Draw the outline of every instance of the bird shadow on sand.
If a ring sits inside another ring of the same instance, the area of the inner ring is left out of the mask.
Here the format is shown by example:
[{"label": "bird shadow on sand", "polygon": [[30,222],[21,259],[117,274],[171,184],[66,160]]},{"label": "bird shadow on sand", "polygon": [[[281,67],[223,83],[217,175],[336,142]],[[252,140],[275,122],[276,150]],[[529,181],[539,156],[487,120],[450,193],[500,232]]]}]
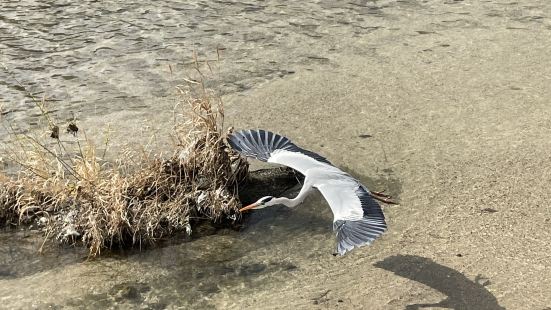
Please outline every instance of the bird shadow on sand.
[{"label": "bird shadow on sand", "polygon": [[473,282],[461,273],[451,268],[439,264],[427,258],[413,255],[394,255],[386,258],[374,264],[373,266],[390,271],[399,276],[421,283],[447,295],[447,298],[437,303],[422,303],[407,305],[405,309],[416,309],[432,307],[448,308],[457,310],[472,309],[501,310],[506,309],[500,306],[496,298],[485,288],[489,284],[489,280],[483,281],[479,274]]}]

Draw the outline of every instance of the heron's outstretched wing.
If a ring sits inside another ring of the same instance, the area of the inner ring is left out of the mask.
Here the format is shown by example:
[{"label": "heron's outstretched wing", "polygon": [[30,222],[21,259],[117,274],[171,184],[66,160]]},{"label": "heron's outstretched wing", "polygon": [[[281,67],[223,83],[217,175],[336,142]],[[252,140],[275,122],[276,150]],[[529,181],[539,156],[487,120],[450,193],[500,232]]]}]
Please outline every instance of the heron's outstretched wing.
[{"label": "heron's outstretched wing", "polygon": [[290,167],[303,173],[308,169],[321,164],[333,166],[328,160],[316,153],[298,147],[287,138],[269,131],[259,130],[243,130],[232,133],[228,137],[228,141],[232,148],[247,157],[253,157],[259,160],[264,161],[282,164]]},{"label": "heron's outstretched wing", "polygon": [[334,214],[334,223],[333,227],[336,232],[337,240],[337,251],[339,255],[343,255],[354,248],[370,244],[386,231],[386,224],[384,215],[380,206],[372,197],[365,187],[351,177],[339,180],[335,180],[316,186],[328,202]]},{"label": "heron's outstretched wing", "polygon": [[227,137],[231,147],[246,157],[253,157],[263,161],[282,164],[290,167],[306,175],[308,170],[312,173],[321,173],[321,177],[315,179],[313,186],[318,188],[329,204],[334,214],[334,229],[337,233],[338,244],[337,248],[338,254],[343,255],[354,248],[369,244],[383,233],[386,229],[386,224],[383,213],[379,205],[371,196],[365,187],[356,180],[331,164],[328,160],[317,154],[299,147],[292,143],[288,138],[263,130],[246,130],[233,133]]}]

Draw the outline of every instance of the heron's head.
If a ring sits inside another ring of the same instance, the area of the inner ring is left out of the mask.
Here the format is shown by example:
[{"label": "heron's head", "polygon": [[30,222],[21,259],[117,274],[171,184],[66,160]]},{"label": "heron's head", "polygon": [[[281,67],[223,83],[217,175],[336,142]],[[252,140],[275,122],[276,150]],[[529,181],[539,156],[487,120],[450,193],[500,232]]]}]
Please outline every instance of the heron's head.
[{"label": "heron's head", "polygon": [[273,196],[266,196],[261,198],[257,201],[256,202],[244,207],[239,210],[241,212],[248,210],[256,209],[260,209],[277,204]]}]

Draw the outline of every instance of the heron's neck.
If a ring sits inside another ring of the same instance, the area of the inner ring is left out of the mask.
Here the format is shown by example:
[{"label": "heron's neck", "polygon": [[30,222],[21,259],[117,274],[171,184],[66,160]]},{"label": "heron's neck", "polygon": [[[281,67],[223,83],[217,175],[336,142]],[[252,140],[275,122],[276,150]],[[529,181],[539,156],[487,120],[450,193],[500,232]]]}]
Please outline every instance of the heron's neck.
[{"label": "heron's neck", "polygon": [[305,183],[301,189],[301,190],[298,195],[294,198],[290,199],[285,197],[282,197],[276,198],[278,204],[282,204],[288,207],[292,208],[297,206],[303,202],[312,188],[309,184]]},{"label": "heron's neck", "polygon": [[275,199],[274,200],[274,205],[281,204],[279,205],[284,205],[287,207],[291,208],[295,207],[301,203],[302,201],[297,200],[296,198],[292,199],[291,199],[284,197],[279,197]]}]

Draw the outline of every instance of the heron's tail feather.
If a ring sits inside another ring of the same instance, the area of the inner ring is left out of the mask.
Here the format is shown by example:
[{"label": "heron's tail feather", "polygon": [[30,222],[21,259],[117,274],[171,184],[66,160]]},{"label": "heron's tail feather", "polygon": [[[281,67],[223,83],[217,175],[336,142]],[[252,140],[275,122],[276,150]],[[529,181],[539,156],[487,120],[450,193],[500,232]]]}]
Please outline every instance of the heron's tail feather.
[{"label": "heron's tail feather", "polygon": [[362,219],[354,221],[346,220],[338,220],[334,222],[334,229],[337,233],[337,251],[339,255],[343,255],[347,252],[355,248],[370,244],[386,231],[387,226],[384,219],[379,216],[364,216]]},{"label": "heron's tail feather", "polygon": [[303,149],[295,145],[288,138],[272,132],[263,130],[243,130],[232,133],[228,137],[228,141],[232,148],[245,156],[255,158],[262,161],[267,161],[275,150],[281,149],[293,152],[299,152],[309,156],[321,162],[330,163],[327,159],[315,153]]}]

